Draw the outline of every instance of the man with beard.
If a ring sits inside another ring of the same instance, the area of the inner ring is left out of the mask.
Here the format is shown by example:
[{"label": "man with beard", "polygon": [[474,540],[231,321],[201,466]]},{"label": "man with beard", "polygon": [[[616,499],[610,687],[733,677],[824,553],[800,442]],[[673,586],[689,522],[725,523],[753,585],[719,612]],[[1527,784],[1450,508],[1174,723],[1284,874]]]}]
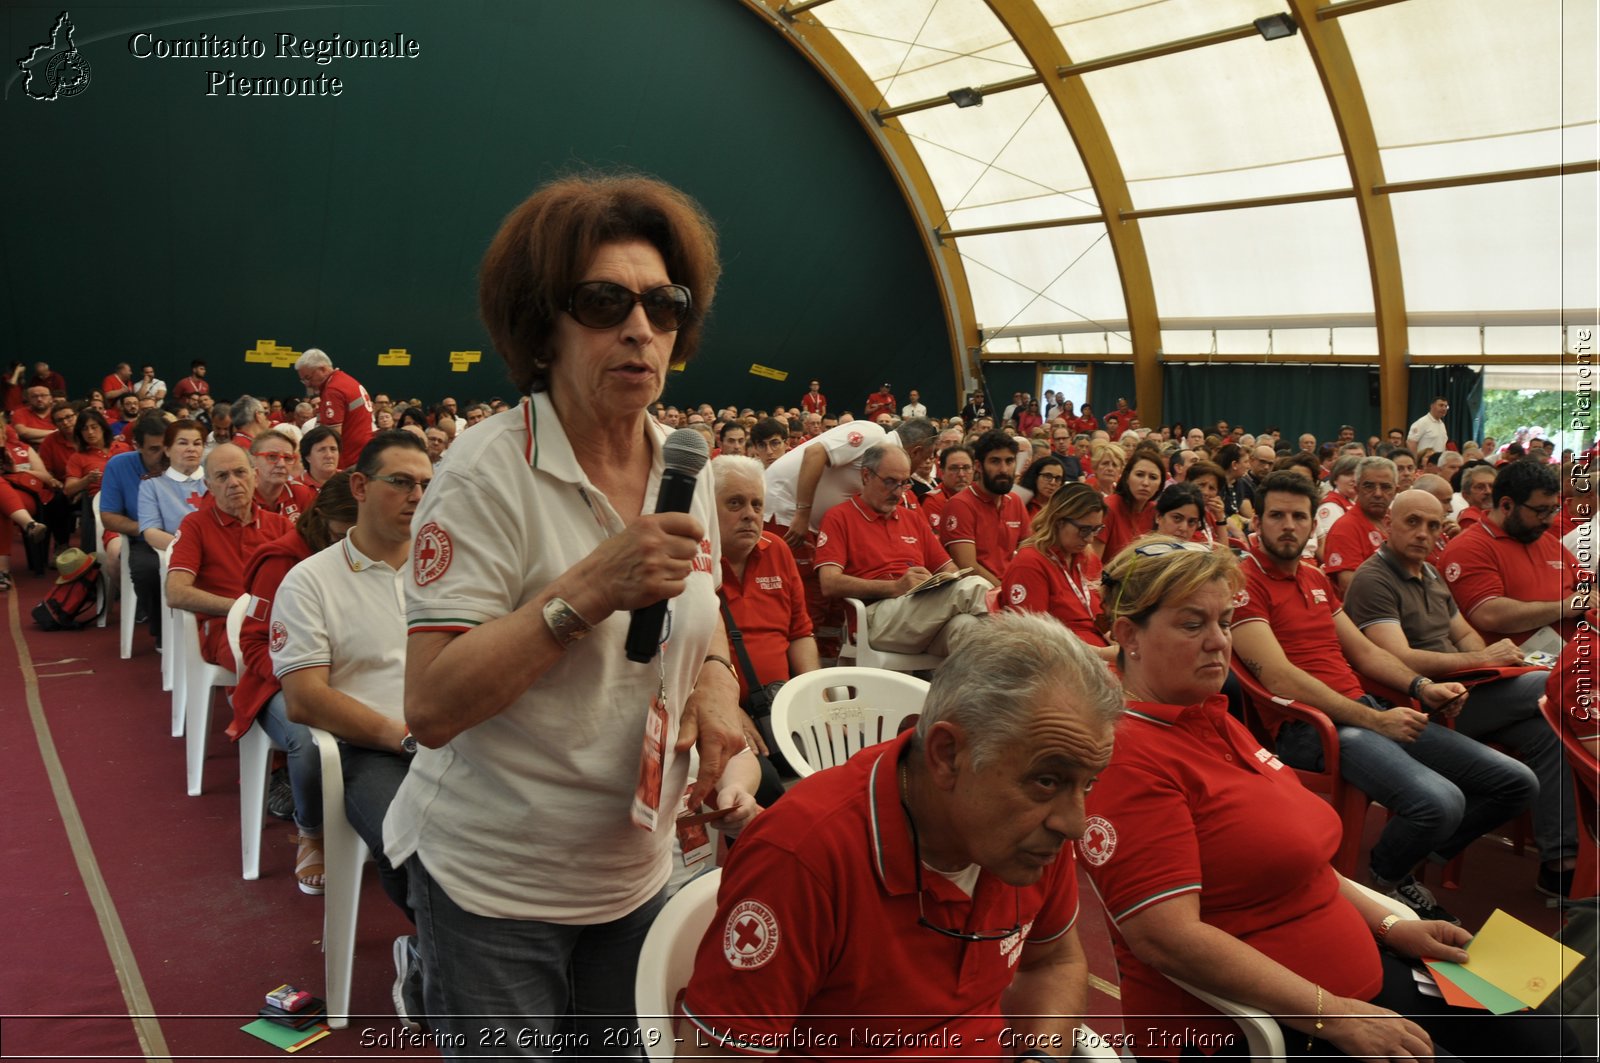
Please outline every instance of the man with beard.
[{"label": "man with beard", "polygon": [[[1394,813],[1369,853],[1372,886],[1428,918],[1456,921],[1414,877],[1411,868],[1431,854],[1449,860],[1486,831],[1501,824],[1530,804],[1539,787],[1532,769],[1429,718],[1432,713],[1448,719],[1460,712],[1468,691],[1458,682],[1432,682],[1365,637],[1339,604],[1327,577],[1300,557],[1311,532],[1314,485],[1296,474],[1278,471],[1263,481],[1259,512],[1261,534],[1242,564],[1247,586],[1232,619],[1235,657],[1275,696],[1299,700],[1326,713],[1337,728],[1341,776]],[[1322,768],[1322,748],[1313,727],[1263,705],[1261,715],[1283,762],[1309,770]],[[1365,692],[1357,672],[1421,702],[1422,712],[1405,705],[1390,706]]]},{"label": "man with beard", "polygon": [[1002,431],[987,431],[974,442],[973,455],[978,477],[967,490],[952,498],[945,507],[940,533],[944,545],[958,568],[971,570],[996,586],[1015,552],[1028,518],[1022,501],[1011,493],[1015,478],[1017,443],[1012,436]]},{"label": "man with beard", "polygon": [[1559,479],[1553,468],[1532,461],[1516,461],[1501,468],[1494,479],[1490,513],[1451,542],[1443,554],[1445,580],[1461,612],[1487,644],[1507,637],[1519,645],[1547,626],[1554,629],[1563,641],[1570,640],[1589,605],[1592,590],[1591,577],[1558,539],[1545,534],[1561,507]]}]

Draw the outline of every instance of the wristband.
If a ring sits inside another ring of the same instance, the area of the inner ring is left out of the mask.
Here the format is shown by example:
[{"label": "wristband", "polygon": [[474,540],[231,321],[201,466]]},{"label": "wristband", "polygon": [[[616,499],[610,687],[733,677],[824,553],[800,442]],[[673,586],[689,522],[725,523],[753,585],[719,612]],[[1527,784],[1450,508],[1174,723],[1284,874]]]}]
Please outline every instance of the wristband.
[{"label": "wristband", "polygon": [[733,664],[727,658],[713,654],[708,654],[704,659],[705,662],[715,661],[728,668],[737,684],[738,679],[738,674]]},{"label": "wristband", "polygon": [[1400,914],[1390,914],[1382,920],[1375,932],[1375,937],[1378,942],[1382,943],[1394,925],[1401,920]]},{"label": "wristband", "polygon": [[1432,685],[1433,681],[1425,676],[1417,675],[1411,682],[1408,688],[1408,696],[1413,699],[1417,699],[1420,691],[1424,686]]}]

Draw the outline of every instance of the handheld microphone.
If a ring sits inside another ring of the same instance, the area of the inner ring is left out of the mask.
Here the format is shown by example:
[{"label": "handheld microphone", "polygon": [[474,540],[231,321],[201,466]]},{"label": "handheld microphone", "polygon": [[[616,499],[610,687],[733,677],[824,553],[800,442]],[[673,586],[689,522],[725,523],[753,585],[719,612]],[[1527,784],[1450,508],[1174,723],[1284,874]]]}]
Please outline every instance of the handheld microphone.
[{"label": "handheld microphone", "polygon": [[[693,429],[683,428],[673,432],[663,444],[664,471],[659,488],[656,513],[685,513],[689,511],[695,493],[697,477],[709,459],[709,447],[704,437]],[[654,658],[658,650],[668,603],[664,600],[633,610],[625,646],[627,660],[646,664]]]}]

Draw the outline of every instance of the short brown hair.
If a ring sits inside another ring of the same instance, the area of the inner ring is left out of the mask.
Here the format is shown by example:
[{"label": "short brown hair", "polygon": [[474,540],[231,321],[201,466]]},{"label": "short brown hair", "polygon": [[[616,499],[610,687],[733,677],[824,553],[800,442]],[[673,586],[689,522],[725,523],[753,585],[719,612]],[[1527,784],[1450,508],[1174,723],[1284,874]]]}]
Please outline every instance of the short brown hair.
[{"label": "short brown hair", "polygon": [[542,186],[505,218],[480,266],[479,307],[481,317],[517,388],[524,393],[547,388],[550,368],[557,354],[549,345],[558,315],[563,312],[569,293],[604,244],[632,240],[645,240],[660,253],[671,281],[690,288],[695,309],[678,333],[671,360],[685,362],[696,352],[714,297],[720,270],[714,226],[696,202],[680,190],[654,179],[638,175],[581,175],[560,179]]}]

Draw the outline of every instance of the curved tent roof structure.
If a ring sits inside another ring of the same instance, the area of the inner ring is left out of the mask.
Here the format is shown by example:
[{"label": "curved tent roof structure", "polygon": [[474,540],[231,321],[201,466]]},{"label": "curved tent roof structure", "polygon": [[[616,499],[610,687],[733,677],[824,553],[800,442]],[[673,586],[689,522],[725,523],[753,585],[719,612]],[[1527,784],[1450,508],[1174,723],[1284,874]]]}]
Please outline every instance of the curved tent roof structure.
[{"label": "curved tent roof structure", "polygon": [[1594,0],[742,0],[803,53],[859,116],[890,166],[922,231],[943,299],[957,380],[974,381],[984,360],[1132,361],[1141,409],[1159,417],[1164,361],[1322,361],[1374,366],[1381,372],[1384,423],[1405,417],[1408,364],[1558,363],[1597,314],[1597,26]]}]

